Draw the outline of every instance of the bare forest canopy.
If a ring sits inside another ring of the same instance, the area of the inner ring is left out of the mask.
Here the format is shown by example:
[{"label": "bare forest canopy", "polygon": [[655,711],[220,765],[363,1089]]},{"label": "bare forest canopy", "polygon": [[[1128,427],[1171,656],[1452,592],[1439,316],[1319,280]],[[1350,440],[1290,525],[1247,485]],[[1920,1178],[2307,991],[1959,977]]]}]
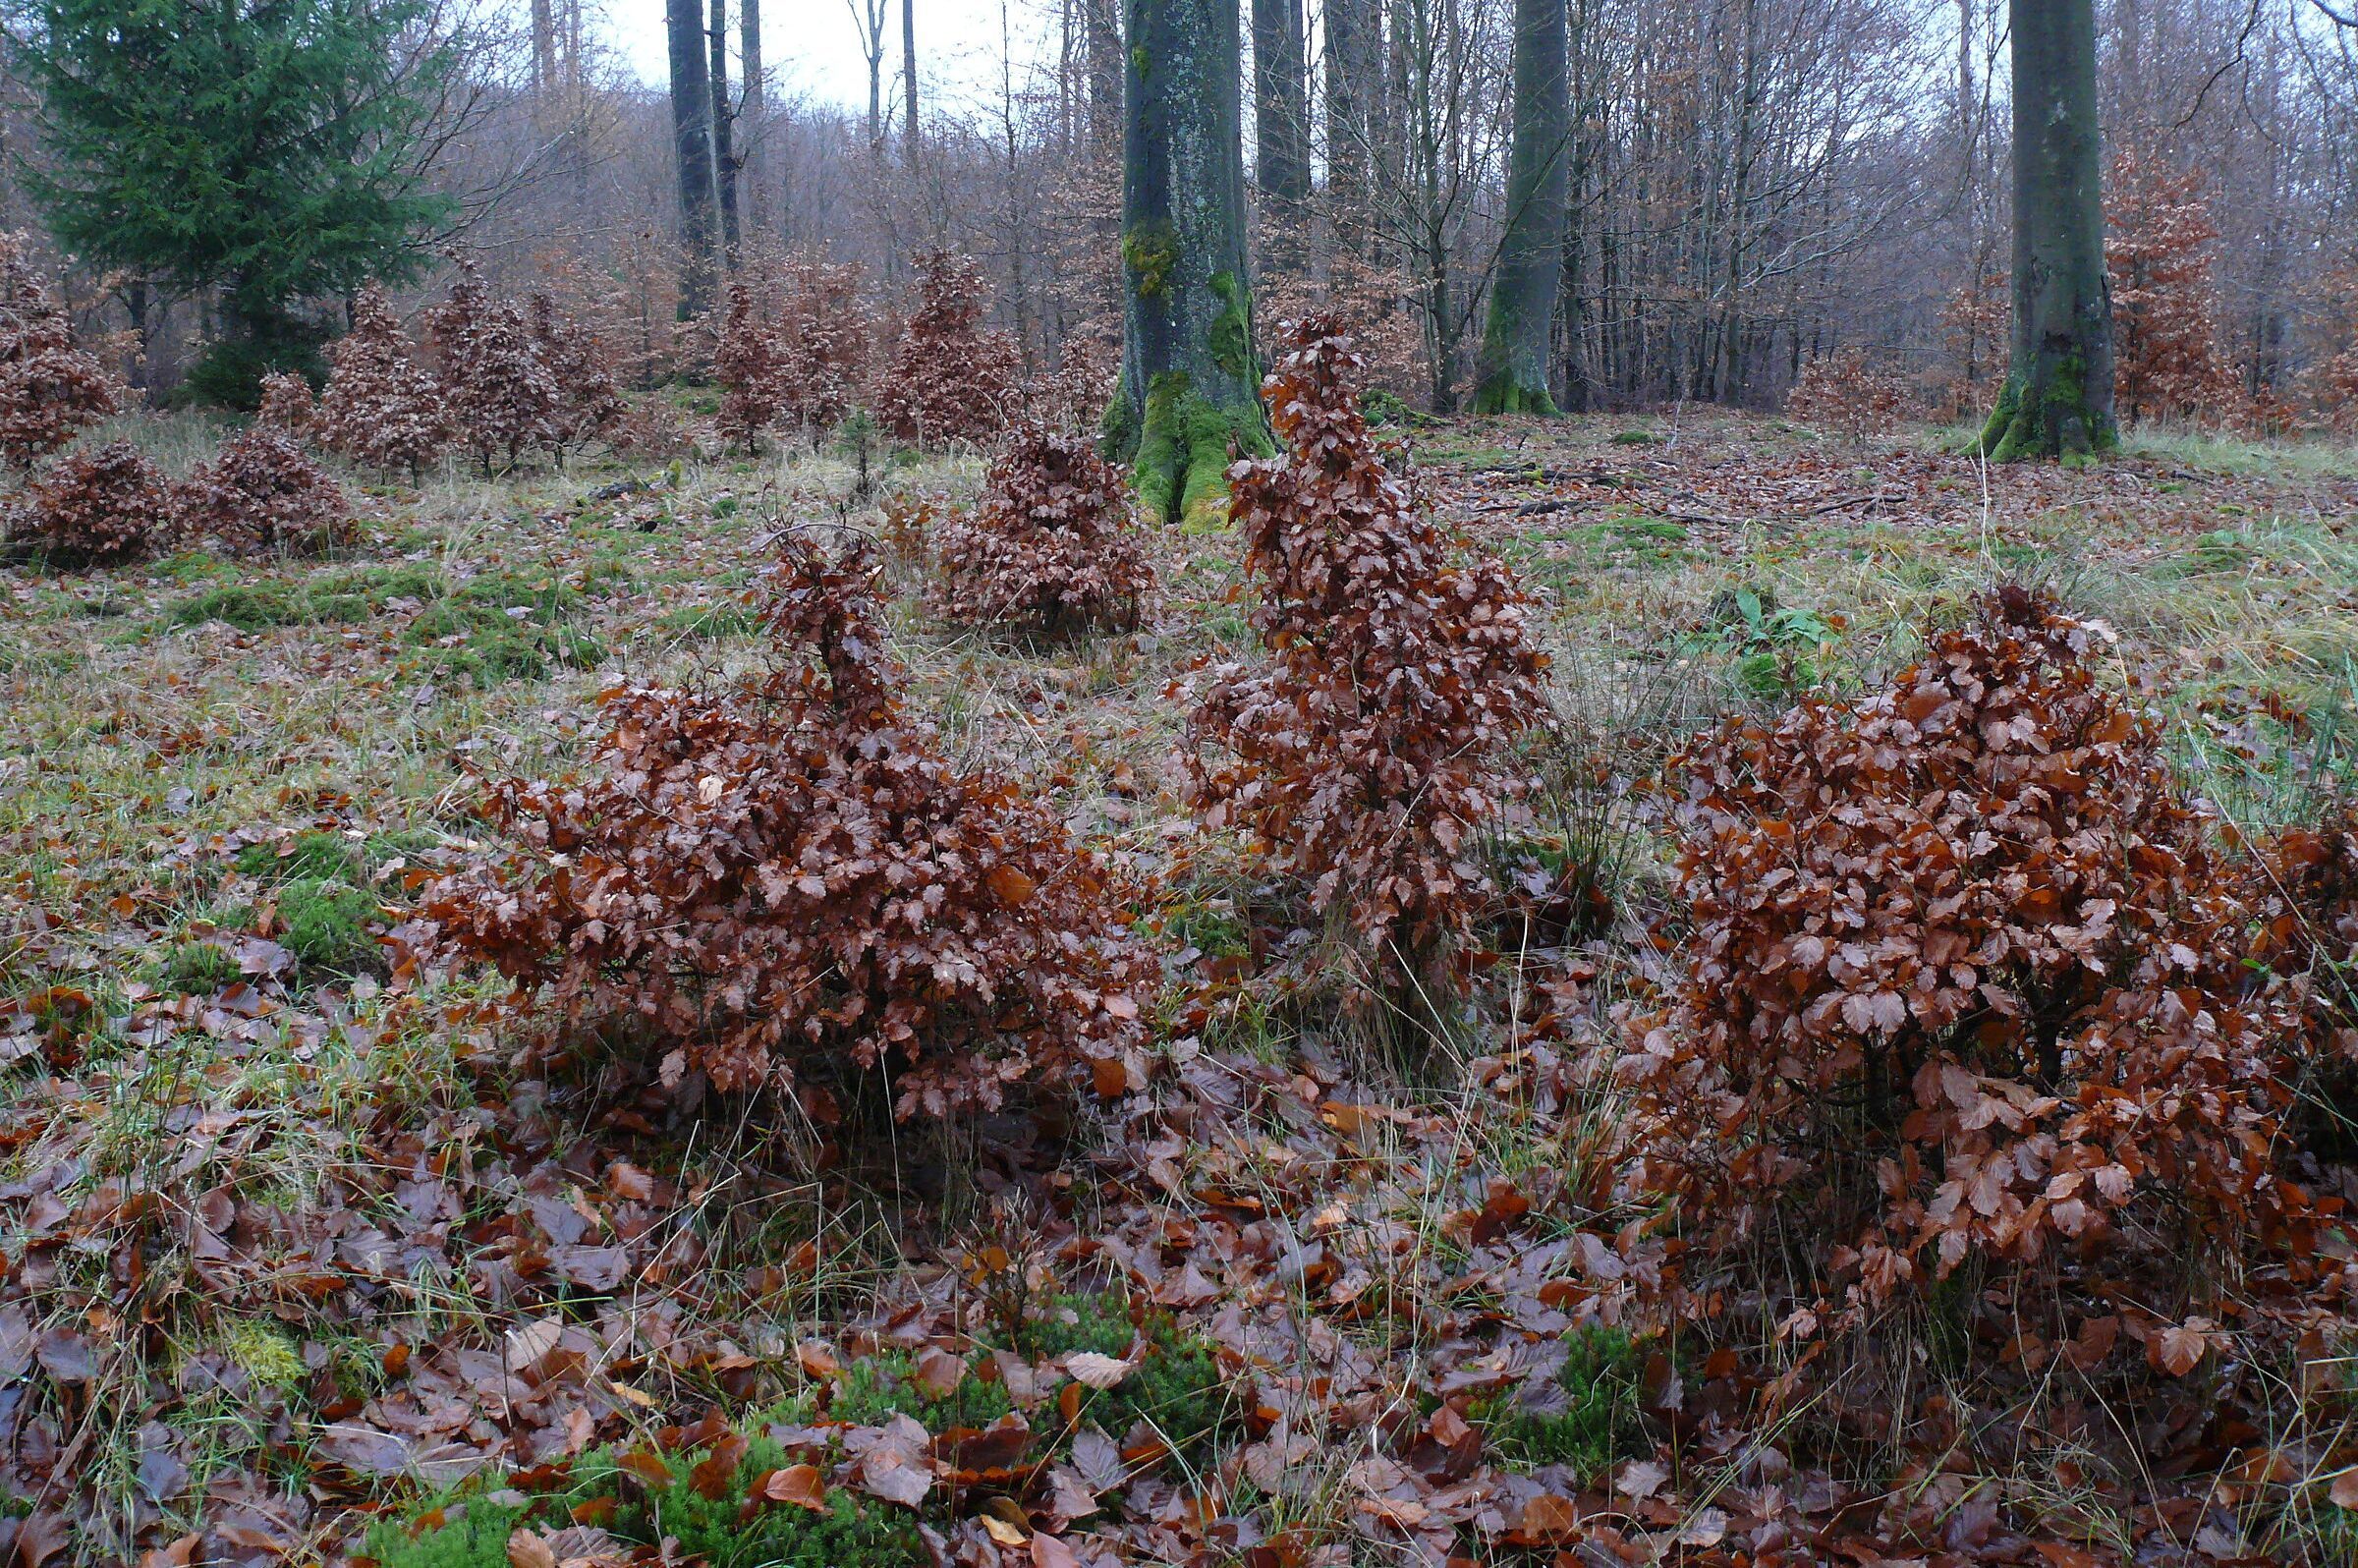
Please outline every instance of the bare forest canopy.
[{"label": "bare forest canopy", "polygon": [[[1569,0],[1563,239],[1547,376],[1565,407],[1644,407],[1685,400],[1773,406],[1816,359],[1866,349],[1930,412],[1985,411],[2003,372],[2010,208],[2007,17],[1985,0]],[[914,255],[946,247],[982,263],[993,326],[1012,334],[1027,370],[1113,358],[1119,341],[1123,35],[1118,0],[1014,0],[1000,60],[933,58],[926,13],[884,0],[760,8],[687,5],[718,75],[720,197],[743,257],[801,256],[858,267],[866,295],[896,312],[914,300]],[[2308,402],[2358,323],[2358,61],[2350,30],[2313,0],[2107,0],[2099,18],[2101,102],[2117,308],[2162,312],[2163,334],[2195,338],[2205,362],[2123,416],[2200,415],[2282,427]],[[1509,209],[1510,0],[1257,0],[1243,29],[1244,131],[1258,331],[1316,304],[1340,307],[1362,326],[1383,386],[1414,404],[1444,410],[1467,398]],[[703,349],[677,341],[679,196],[673,95],[639,79],[592,0],[433,0],[410,6],[390,47],[418,95],[415,119],[368,130],[376,148],[395,139],[421,209],[372,266],[330,267],[304,281],[294,313],[340,330],[363,272],[439,290],[438,252],[461,247],[514,288],[550,273],[592,279],[638,332],[649,374],[702,369]],[[175,387],[208,339],[236,332],[237,280],[86,252],[63,224],[84,327],[123,333],[124,368],[158,394]],[[59,148],[38,70],[45,17],[93,7],[14,7],[15,82],[0,128],[12,154],[0,224],[41,227]],[[823,93],[762,56],[814,28],[851,36],[868,80],[831,75]]]}]

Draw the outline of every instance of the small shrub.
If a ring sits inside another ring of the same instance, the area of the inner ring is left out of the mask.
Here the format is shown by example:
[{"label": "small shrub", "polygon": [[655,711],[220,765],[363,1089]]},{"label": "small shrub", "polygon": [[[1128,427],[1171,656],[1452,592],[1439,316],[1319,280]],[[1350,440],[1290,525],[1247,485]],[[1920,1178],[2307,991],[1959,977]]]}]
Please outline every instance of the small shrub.
[{"label": "small shrub", "polygon": [[2115,401],[2124,424],[2159,419],[2197,420],[2214,425],[2240,412],[2241,387],[2218,346],[2218,288],[2211,275],[2218,231],[2209,219],[2201,171],[2176,174],[2154,155],[2125,148],[2113,155],[2105,183],[2106,227],[2105,255],[2113,322]]},{"label": "small shrub", "polygon": [[2283,1108],[2289,1040],[2281,1020],[2248,996],[2232,875],[2166,771],[2156,727],[2097,682],[2092,659],[2107,635],[2012,587],[1983,600],[1977,623],[1936,638],[1923,660],[1863,701],[1807,698],[1775,723],[1732,720],[1678,761],[1679,890],[1692,924],[1689,955],[1669,1009],[1642,1020],[1620,1075],[1636,1091],[1642,1185],[1679,1200],[1703,1238],[1732,1244],[1786,1216],[1825,1290],[1863,1313],[1968,1260],[2022,1265],[2067,1248],[2090,1256],[2167,1238],[2176,1258],[2245,1241],[2286,1246],[2305,1233],[2306,1201],[2275,1175],[2270,1146]]},{"label": "small shrub", "polygon": [[1493,777],[1498,750],[1543,714],[1542,658],[1526,632],[1527,601],[1508,570],[1489,556],[1463,557],[1385,465],[1358,411],[1352,383],[1362,367],[1358,353],[1320,317],[1292,327],[1292,348],[1263,387],[1284,454],[1234,466],[1231,516],[1244,532],[1246,570],[1261,588],[1252,623],[1268,654],[1265,663],[1220,665],[1191,721],[1194,800],[1209,823],[1245,826],[1288,872],[1309,879],[1314,909],[1344,913],[1391,981],[1455,988],[1436,961],[1471,933],[1488,883],[1480,853],[1483,828],[1520,790]]},{"label": "small shrub", "polygon": [[1130,522],[1122,479],[1086,442],[1062,439],[1040,424],[1018,427],[992,462],[978,512],[954,517],[940,530],[941,605],[949,619],[973,624],[1014,626],[1053,635],[1095,629],[1134,629],[1153,580]]},{"label": "small shrub", "polygon": [[525,313],[509,301],[494,299],[473,262],[462,259],[447,299],[427,313],[428,332],[438,357],[442,397],[453,429],[477,454],[486,478],[501,456],[512,469],[527,448],[552,441],[562,424],[562,397],[555,377],[537,351]]},{"label": "small shrub", "polygon": [[22,471],[69,442],[86,426],[121,410],[120,389],[95,357],[76,347],[69,315],[31,262],[29,238],[22,234],[0,234],[0,457]]},{"label": "small shrub", "polygon": [[784,658],[765,675],[719,690],[632,688],[612,693],[588,775],[569,784],[510,780],[491,786],[482,810],[522,847],[503,862],[435,883],[423,903],[452,953],[490,962],[525,987],[543,987],[571,1019],[632,1028],[658,1050],[667,1085],[696,1071],[724,1091],[890,1068],[902,1116],[997,1104],[1007,1084],[1087,1057],[1135,1066],[1151,965],[1123,935],[1102,870],[1071,845],[1056,817],[1010,780],[953,770],[928,730],[906,718],[867,593],[865,562],[831,563],[795,541],[779,574],[769,622]]},{"label": "small shrub", "polygon": [[280,842],[250,844],[235,856],[236,868],[245,874],[276,880],[351,878],[363,870],[363,858],[358,846],[338,832],[310,830]]},{"label": "small shrub", "polygon": [[921,252],[913,261],[919,275],[920,305],[904,325],[901,340],[877,396],[877,412],[896,439],[921,442],[985,439],[1003,426],[1016,362],[1015,344],[1005,334],[983,330],[984,293],[980,266],[969,257],[944,249]]},{"label": "small shrub", "polygon": [[130,443],[120,441],[59,459],[10,507],[7,519],[8,537],[36,545],[53,563],[78,566],[110,565],[147,554],[171,533],[175,509],[172,493],[160,471]]},{"label": "small shrub", "polygon": [[565,310],[547,291],[535,290],[527,297],[527,324],[533,349],[555,383],[556,401],[545,437],[560,462],[565,449],[605,433],[628,410],[615,379],[612,354],[603,340],[587,323]]},{"label": "small shrub", "polygon": [[1863,442],[1870,434],[1890,432],[1899,422],[1919,417],[1922,409],[1912,387],[1859,348],[1849,348],[1811,359],[1803,367],[1785,401],[1784,413],[1790,420],[1836,433],[1853,446]]},{"label": "small shrub", "polygon": [[408,340],[380,288],[371,282],[356,298],[352,328],[331,350],[333,365],[322,394],[318,431],[329,448],[381,471],[406,470],[415,483],[424,466],[442,451],[451,433],[442,391],[432,375],[415,361]]},{"label": "small shrub", "polygon": [[772,343],[756,316],[754,295],[743,282],[728,284],[724,319],[714,358],[714,374],[724,390],[715,424],[722,439],[753,454],[759,436],[775,420],[779,401],[778,366]]},{"label": "small shrub", "polygon": [[776,385],[781,414],[790,415],[815,430],[835,426],[851,412],[868,369],[874,325],[863,298],[859,269],[853,266],[799,260],[788,265],[775,349]]},{"label": "small shrub", "polygon": [[270,372],[261,378],[253,422],[279,431],[292,439],[301,440],[311,433],[318,420],[318,409],[309,382],[299,374],[284,370]]},{"label": "small shrub", "polygon": [[284,435],[257,425],[225,442],[213,462],[198,468],[179,486],[176,509],[185,527],[208,535],[233,552],[250,552],[276,548],[316,549],[335,541],[347,530],[347,501],[340,487]]}]

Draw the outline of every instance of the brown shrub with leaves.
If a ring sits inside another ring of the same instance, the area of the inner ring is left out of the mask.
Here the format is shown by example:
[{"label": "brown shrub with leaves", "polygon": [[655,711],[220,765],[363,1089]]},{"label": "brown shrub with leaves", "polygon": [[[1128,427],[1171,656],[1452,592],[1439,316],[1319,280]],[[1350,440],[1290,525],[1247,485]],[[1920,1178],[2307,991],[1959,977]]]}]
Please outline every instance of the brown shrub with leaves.
[{"label": "brown shrub with leaves", "polygon": [[1134,628],[1154,581],[1130,521],[1123,477],[1083,439],[1059,436],[1043,425],[1028,423],[1017,428],[993,459],[978,510],[953,515],[939,531],[940,604],[948,619],[969,624],[1016,627],[1050,635]]},{"label": "brown shrub with leaves", "polygon": [[2168,1238],[2155,1257],[2300,1237],[2308,1204],[2275,1171],[2271,1147],[2285,1102],[2288,1033],[2241,966],[2246,915],[2200,817],[2170,780],[2158,728],[2098,683],[2095,665],[2110,636],[2016,587],[1984,599],[1977,624],[1938,637],[1923,659],[1863,701],[1809,698],[1774,723],[1731,721],[1677,763],[1678,884],[1693,929],[1671,1006],[1642,1022],[1619,1073],[1636,1092],[1643,1189],[1677,1199],[1707,1247],[1772,1232],[1809,1255],[1800,1296],[1824,1292],[1856,1317],[1972,1259],[2005,1265]]},{"label": "brown shrub with leaves", "polygon": [[76,347],[69,314],[31,261],[29,241],[25,235],[0,234],[0,457],[21,470],[65,445],[88,425],[121,410],[120,386],[94,356]]},{"label": "brown shrub with leaves", "polygon": [[435,378],[413,358],[410,343],[380,287],[372,283],[362,289],[355,303],[352,328],[330,351],[331,370],[322,395],[317,433],[329,449],[383,471],[406,469],[415,483],[424,466],[443,450],[451,434],[443,392]]},{"label": "brown shrub with leaves", "polygon": [[73,566],[107,566],[146,554],[171,535],[174,513],[173,495],[161,472],[132,443],[119,441],[58,459],[18,497],[8,512],[8,537],[35,545],[52,563]]},{"label": "brown shrub with leaves", "polygon": [[715,427],[724,441],[754,453],[759,436],[775,420],[779,403],[779,368],[772,339],[758,318],[753,291],[741,280],[728,284],[724,318],[714,356],[714,373],[724,390]]},{"label": "brown shrub with leaves", "polygon": [[863,298],[858,267],[798,259],[787,265],[774,352],[779,412],[818,430],[839,424],[855,405],[869,366],[875,325]]},{"label": "brown shrub with leaves", "polygon": [[958,252],[936,250],[920,253],[913,261],[919,273],[920,305],[903,326],[900,342],[876,397],[877,413],[897,439],[925,442],[986,439],[1004,426],[1017,359],[1015,346],[1007,334],[983,330],[984,291],[980,264]]},{"label": "brown shrub with leaves", "polygon": [[612,356],[601,336],[580,317],[564,308],[547,289],[530,293],[525,309],[532,348],[554,380],[557,401],[544,438],[561,463],[565,449],[605,433],[628,409],[616,382]]},{"label": "brown shrub with leaves", "polygon": [[1360,357],[1325,317],[1292,326],[1292,347],[1262,387],[1284,453],[1233,466],[1231,516],[1243,532],[1246,569],[1261,590],[1253,616],[1267,661],[1218,667],[1192,720],[1194,800],[1208,821],[1245,826],[1290,873],[1309,878],[1314,909],[1345,913],[1389,979],[1439,983],[1435,960],[1470,934],[1488,881],[1479,848],[1483,829],[1520,790],[1497,776],[1497,752],[1543,713],[1543,659],[1527,635],[1527,600],[1510,572],[1492,557],[1469,555],[1417,508],[1405,482],[1387,469],[1356,404]]},{"label": "brown shrub with leaves", "polygon": [[536,349],[525,312],[508,301],[493,298],[474,264],[463,259],[447,299],[428,313],[428,332],[437,352],[444,404],[454,429],[477,453],[486,477],[500,456],[513,468],[527,448],[551,442],[560,428],[563,400],[556,378]]},{"label": "brown shrub with leaves", "polygon": [[2105,256],[2113,317],[2115,401],[2124,423],[2172,418],[2218,423],[2242,416],[2241,386],[2218,349],[2218,289],[2212,274],[2217,228],[2210,222],[2200,170],[2175,175],[2160,157],[2124,149],[2112,158],[2107,178]]},{"label": "brown shrub with leaves", "polygon": [[285,371],[270,371],[260,377],[259,400],[254,418],[255,423],[277,430],[293,439],[302,440],[312,432],[318,420],[319,411],[309,384],[301,374]]},{"label": "brown shrub with leaves", "polygon": [[1056,815],[1016,781],[953,768],[928,729],[905,716],[868,592],[866,561],[830,562],[797,539],[777,575],[769,621],[784,660],[765,676],[716,691],[632,688],[607,695],[608,725],[580,780],[496,783],[483,810],[519,846],[503,863],[435,883],[423,904],[451,951],[489,962],[524,987],[544,987],[570,1020],[632,1027],[659,1054],[666,1083],[700,1072],[720,1090],[838,1083],[890,1066],[902,1117],[997,1105],[1006,1085],[1088,1060],[1100,1090],[1142,1083],[1142,1014],[1156,969],[1123,931],[1105,871],[1069,842]]},{"label": "brown shrub with leaves", "polygon": [[244,552],[281,548],[303,551],[319,548],[340,538],[350,521],[345,493],[296,445],[277,431],[255,425],[225,443],[212,463],[198,467],[178,487],[175,505],[180,522],[191,531],[208,535],[230,550]]},{"label": "brown shrub with leaves", "polygon": [[1911,385],[1859,348],[1849,348],[1812,359],[1803,367],[1785,401],[1784,412],[1787,419],[1836,433],[1853,445],[1863,442],[1870,433],[1889,432],[1901,421],[1918,417],[1922,409]]}]

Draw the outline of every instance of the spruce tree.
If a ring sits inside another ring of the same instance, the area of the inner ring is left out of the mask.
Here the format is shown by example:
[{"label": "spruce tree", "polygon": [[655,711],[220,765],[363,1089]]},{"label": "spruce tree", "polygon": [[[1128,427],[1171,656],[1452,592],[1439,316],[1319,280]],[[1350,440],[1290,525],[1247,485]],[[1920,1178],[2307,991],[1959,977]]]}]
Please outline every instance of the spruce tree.
[{"label": "spruce tree", "polygon": [[85,261],[186,292],[219,288],[227,370],[218,391],[249,398],[261,369],[303,359],[311,349],[292,310],[306,297],[348,294],[372,277],[405,278],[418,268],[418,242],[449,213],[449,199],[424,189],[427,156],[421,133],[456,57],[449,42],[420,50],[414,34],[431,24],[428,0],[42,0],[12,50],[17,69],[40,97],[39,135],[47,159],[27,174],[28,187],[62,246]]}]

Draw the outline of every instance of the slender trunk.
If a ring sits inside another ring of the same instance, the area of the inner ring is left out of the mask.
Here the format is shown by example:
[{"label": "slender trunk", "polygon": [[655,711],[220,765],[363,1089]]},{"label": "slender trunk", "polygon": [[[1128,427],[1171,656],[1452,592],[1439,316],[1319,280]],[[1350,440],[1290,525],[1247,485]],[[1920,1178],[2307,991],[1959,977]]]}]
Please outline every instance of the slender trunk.
[{"label": "slender trunk", "polygon": [[667,26],[676,163],[680,201],[679,243],[681,255],[680,315],[685,320],[709,308],[714,273],[715,215],[711,125],[712,100],[702,0],[667,0]]},{"label": "slender trunk", "polygon": [[729,264],[734,266],[740,247],[737,178],[738,166],[734,150],[734,110],[728,90],[727,48],[728,33],[726,11],[727,0],[710,0],[708,37],[712,114],[712,151],[723,252]]},{"label": "slender trunk", "polygon": [[533,89],[535,96],[543,97],[553,91],[557,84],[555,22],[550,0],[532,0],[530,11],[533,65]]},{"label": "slender trunk", "polygon": [[914,22],[914,0],[901,0],[904,86],[906,109],[905,163],[914,180],[920,167],[920,110],[919,83]]},{"label": "slender trunk", "polygon": [[1262,200],[1260,216],[1265,238],[1264,268],[1270,271],[1295,271],[1307,260],[1301,244],[1311,184],[1302,0],[1252,0],[1252,17],[1257,140],[1257,183]]},{"label": "slender trunk", "polygon": [[1366,116],[1368,83],[1372,68],[1370,35],[1374,28],[1368,0],[1324,0],[1325,129],[1328,196],[1337,247],[1347,248],[1342,238],[1351,225],[1363,223],[1369,177],[1369,129]]},{"label": "slender trunk", "polygon": [[1572,132],[1568,73],[1568,35],[1565,0],[1516,0],[1512,62],[1512,107],[1506,218],[1478,363],[1474,412],[1556,414],[1547,374],[1552,317],[1561,273],[1568,192],[1568,144]]},{"label": "slender trunk", "polygon": [[761,219],[760,185],[764,131],[762,119],[766,102],[760,31],[760,0],[739,0],[741,105],[734,140],[741,188],[739,195],[743,226],[748,233],[758,231]]},{"label": "slender trunk", "polygon": [[1107,444],[1119,457],[1135,456],[1134,476],[1143,509],[1152,518],[1209,524],[1218,520],[1226,498],[1225,470],[1232,441],[1264,451],[1269,444],[1258,397],[1246,251],[1237,0],[1128,0],[1126,34],[1123,269],[1125,297],[1122,386],[1107,417]]},{"label": "slender trunk", "polygon": [[1115,0],[1082,0],[1086,32],[1090,136],[1093,149],[1118,155],[1123,133],[1123,69],[1121,24]]},{"label": "slender trunk", "polygon": [[2083,456],[2116,444],[2109,297],[2104,247],[2093,0],[2011,0],[2014,158],[2013,323],[2009,374],[1983,437],[1984,448],[1998,460],[2043,456]]}]

